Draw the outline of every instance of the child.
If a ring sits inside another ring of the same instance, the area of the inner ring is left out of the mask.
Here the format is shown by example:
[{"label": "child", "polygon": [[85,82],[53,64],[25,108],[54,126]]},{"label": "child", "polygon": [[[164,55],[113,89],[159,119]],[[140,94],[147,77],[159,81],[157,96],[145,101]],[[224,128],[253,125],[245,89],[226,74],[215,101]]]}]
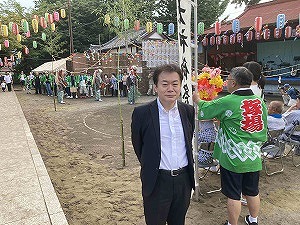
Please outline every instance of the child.
[{"label": "child", "polygon": [[6,86],[6,84],[4,80],[3,80],[1,84],[2,90],[4,92],[5,92]]}]

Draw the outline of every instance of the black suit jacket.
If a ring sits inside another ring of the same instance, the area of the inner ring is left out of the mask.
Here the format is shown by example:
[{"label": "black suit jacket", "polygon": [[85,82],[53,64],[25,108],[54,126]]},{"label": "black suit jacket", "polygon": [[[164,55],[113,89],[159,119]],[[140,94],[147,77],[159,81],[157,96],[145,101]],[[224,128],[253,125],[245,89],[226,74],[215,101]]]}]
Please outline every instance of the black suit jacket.
[{"label": "black suit jacket", "polygon": [[[160,134],[159,115],[157,101],[156,100],[148,104],[141,106],[135,108],[132,115],[131,131],[131,135],[133,147],[141,166],[141,170],[142,192],[143,196],[149,196],[153,190],[157,179],[161,157],[161,147]],[[194,189],[194,170],[193,165],[192,142],[194,127],[194,108],[191,106],[184,103],[178,102],[178,108],[180,115],[184,133],[187,152],[188,168],[191,185]]]}]

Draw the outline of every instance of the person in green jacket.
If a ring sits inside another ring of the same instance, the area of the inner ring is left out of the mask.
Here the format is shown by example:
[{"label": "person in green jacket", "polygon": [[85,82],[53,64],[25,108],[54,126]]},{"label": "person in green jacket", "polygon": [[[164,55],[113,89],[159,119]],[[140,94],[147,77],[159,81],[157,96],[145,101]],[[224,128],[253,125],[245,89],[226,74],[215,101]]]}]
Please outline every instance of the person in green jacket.
[{"label": "person in green jacket", "polygon": [[228,219],[224,225],[237,225],[239,216],[241,211],[241,205],[240,198],[242,193],[246,197],[250,214],[245,217],[246,224],[254,225],[258,224],[257,219],[260,205],[260,201],[258,185],[259,181],[259,172],[262,168],[262,164],[260,147],[267,139],[267,107],[261,98],[254,95],[250,87],[252,80],[252,74],[246,67],[235,67],[231,72],[227,79],[227,85],[228,91],[232,94],[210,101],[204,101],[200,99],[197,93],[193,93],[193,100],[198,106],[199,110],[198,117],[202,120],[211,119],[215,118],[220,121],[220,127],[217,136],[213,156],[220,161],[221,182],[222,192],[228,199],[227,203]]}]

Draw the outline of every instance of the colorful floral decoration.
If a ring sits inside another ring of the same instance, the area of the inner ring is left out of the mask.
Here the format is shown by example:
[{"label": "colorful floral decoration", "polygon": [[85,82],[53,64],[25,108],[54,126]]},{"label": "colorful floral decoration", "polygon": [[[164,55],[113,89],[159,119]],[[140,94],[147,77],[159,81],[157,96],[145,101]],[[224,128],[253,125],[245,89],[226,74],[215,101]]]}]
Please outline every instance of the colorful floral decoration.
[{"label": "colorful floral decoration", "polygon": [[220,68],[211,68],[207,66],[206,66],[202,69],[202,73],[198,75],[197,83],[198,85],[198,91],[200,99],[209,101],[212,100],[217,97],[218,93],[222,91],[223,89],[223,85],[224,83],[221,77],[221,72]]}]

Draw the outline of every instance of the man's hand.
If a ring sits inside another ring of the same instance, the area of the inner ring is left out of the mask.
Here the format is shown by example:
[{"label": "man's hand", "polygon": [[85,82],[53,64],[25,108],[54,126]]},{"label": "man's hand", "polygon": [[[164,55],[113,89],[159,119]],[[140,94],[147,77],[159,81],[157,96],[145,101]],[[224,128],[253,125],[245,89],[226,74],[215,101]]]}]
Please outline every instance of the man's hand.
[{"label": "man's hand", "polygon": [[197,92],[193,91],[193,95],[192,98],[194,102],[198,105],[198,104],[200,100],[199,94]]}]

